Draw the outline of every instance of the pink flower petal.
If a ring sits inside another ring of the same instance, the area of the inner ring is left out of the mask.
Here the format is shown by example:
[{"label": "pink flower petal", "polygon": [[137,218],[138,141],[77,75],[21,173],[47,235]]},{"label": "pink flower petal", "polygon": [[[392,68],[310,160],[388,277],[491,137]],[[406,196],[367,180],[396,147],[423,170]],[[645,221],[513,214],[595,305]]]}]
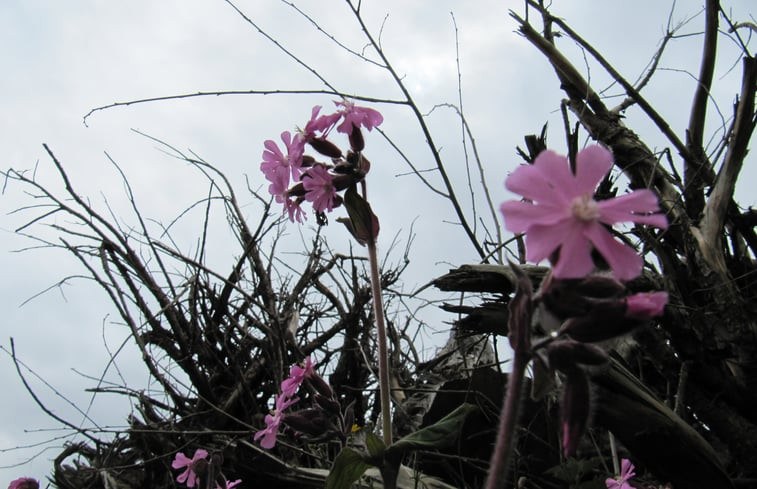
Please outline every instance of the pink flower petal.
[{"label": "pink flower petal", "polygon": [[562,236],[562,243],[560,249],[558,261],[553,270],[553,276],[556,278],[562,278],[566,279],[583,277],[592,272],[595,266],[591,256],[591,244],[583,232],[582,226],[577,226],[573,225],[568,229],[566,234]]},{"label": "pink flower petal", "polygon": [[667,218],[662,214],[648,214],[659,211],[658,197],[651,191],[646,189],[642,189],[611,199],[599,201],[597,204],[600,210],[600,221],[609,224],[613,224],[621,222],[634,222],[642,224],[648,224],[662,229],[666,229],[668,225]]},{"label": "pink flower petal", "polygon": [[616,278],[622,281],[630,280],[636,277],[640,274],[643,263],[641,258],[634,249],[614,239],[610,232],[600,224],[594,223],[586,228],[586,235],[607,262]]},{"label": "pink flower petal", "polygon": [[534,205],[529,203],[517,201],[507,201],[501,204],[500,209],[505,221],[505,227],[510,231],[516,233],[526,232],[530,227],[538,224],[547,226],[556,224],[562,220],[567,219],[569,215],[565,207],[560,208],[550,205]]},{"label": "pink flower petal", "polygon": [[579,194],[593,194],[600,181],[605,177],[612,167],[613,161],[612,153],[601,146],[597,145],[593,145],[585,148],[577,153],[576,158],[576,183]]},{"label": "pink flower petal", "polygon": [[565,233],[569,232],[571,225],[570,220],[566,220],[558,224],[550,226],[536,225],[532,226],[528,231],[526,235],[526,252],[528,260],[537,263],[549,257],[562,244]]}]

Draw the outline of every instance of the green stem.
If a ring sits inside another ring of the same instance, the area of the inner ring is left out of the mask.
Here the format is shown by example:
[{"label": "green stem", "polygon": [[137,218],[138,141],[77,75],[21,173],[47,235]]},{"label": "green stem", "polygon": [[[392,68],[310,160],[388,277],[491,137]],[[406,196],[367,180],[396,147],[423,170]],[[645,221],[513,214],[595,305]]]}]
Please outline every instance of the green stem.
[{"label": "green stem", "polygon": [[521,352],[516,350],[513,357],[512,370],[509,376],[500,419],[495,449],[490,462],[490,467],[485,489],[500,489],[505,487],[512,451],[517,442],[517,426],[522,397],[525,373],[530,357],[529,352]]},{"label": "green stem", "polygon": [[386,330],[377,254],[376,243],[374,239],[369,239],[367,244],[370,268],[371,284],[374,312],[377,328],[379,380],[382,421],[383,441],[387,447],[392,443],[391,411],[390,398],[389,365]]}]

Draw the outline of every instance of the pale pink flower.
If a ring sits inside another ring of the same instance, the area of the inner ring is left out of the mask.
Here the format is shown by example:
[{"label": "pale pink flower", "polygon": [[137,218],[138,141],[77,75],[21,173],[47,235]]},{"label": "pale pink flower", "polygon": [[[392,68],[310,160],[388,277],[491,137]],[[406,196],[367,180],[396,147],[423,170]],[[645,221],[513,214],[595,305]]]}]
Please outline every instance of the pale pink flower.
[{"label": "pale pink flower", "polygon": [[32,478],[23,477],[14,480],[9,484],[8,489],[39,489],[39,485],[38,481]]},{"label": "pale pink flower", "polygon": [[299,398],[290,398],[282,394],[276,396],[275,403],[275,407],[271,414],[267,414],[265,417],[266,428],[258,431],[254,436],[255,441],[260,440],[261,447],[267,449],[271,449],[275,444],[284,410],[299,400]]},{"label": "pale pink flower", "polygon": [[627,481],[635,476],[634,465],[627,459],[623,459],[621,465],[621,473],[619,477],[615,478],[606,478],[606,485],[607,489],[635,489]]},{"label": "pale pink flower", "polygon": [[307,357],[302,368],[298,365],[293,365],[290,370],[290,376],[282,382],[281,387],[282,395],[289,397],[293,396],[297,391],[299,387],[305,379],[314,374],[314,367],[310,357]]},{"label": "pale pink flower", "polygon": [[668,301],[668,293],[663,291],[661,292],[651,292],[639,293],[631,295],[626,298],[626,311],[625,316],[638,319],[648,319],[662,315],[664,311],[664,308]]},{"label": "pale pink flower", "polygon": [[354,126],[359,128],[363,127],[370,131],[375,127],[379,125],[383,122],[383,117],[377,110],[365,107],[355,106],[353,101],[346,100],[334,102],[339,107],[339,112],[343,119],[342,123],[337,127],[337,131],[346,134],[351,134]]},{"label": "pale pink flower", "polygon": [[289,131],[285,131],[281,133],[281,139],[287,154],[285,155],[275,142],[267,139],[264,143],[265,149],[262,156],[263,161],[259,167],[265,176],[272,184],[269,190],[272,195],[281,195],[283,187],[284,191],[288,187],[290,179],[298,180],[302,171],[301,167],[305,141],[300,134],[295,134],[293,138]]},{"label": "pale pink flower", "polygon": [[203,449],[197,449],[194,455],[191,459],[182,453],[181,452],[177,453],[174,460],[171,465],[174,469],[185,468],[184,472],[178,475],[176,480],[180,483],[186,483],[187,487],[191,488],[194,487],[198,479],[195,469],[198,462],[202,460],[205,461],[208,455],[207,451]]},{"label": "pale pink flower", "polygon": [[510,201],[503,203],[500,208],[508,231],[526,234],[527,259],[536,263],[547,258],[559,249],[559,258],[552,271],[556,278],[579,278],[588,275],[594,268],[591,252],[593,246],[604,257],[618,279],[629,280],[639,275],[642,267],[642,260],[635,250],[615,239],[605,226],[623,222],[631,222],[667,228],[667,220],[664,215],[656,213],[659,209],[657,197],[651,190],[643,189],[615,198],[598,201],[593,200],[594,189],[612,167],[612,154],[605,148],[594,144],[579,152],[576,157],[576,174],[571,172],[567,158],[550,151],[541,152],[532,165],[524,165],[518,168],[507,178],[505,185],[511,191],[521,195],[530,202]]},{"label": "pale pink flower", "polygon": [[233,481],[225,481],[225,485],[223,487],[219,484],[216,485],[216,489],[231,489],[239,484],[243,481],[240,479],[237,480]]},{"label": "pale pink flower", "polygon": [[316,165],[303,174],[301,180],[306,191],[305,199],[313,204],[313,207],[317,212],[332,211],[334,204],[334,200],[337,194],[336,189],[333,183],[333,177],[324,166]]}]

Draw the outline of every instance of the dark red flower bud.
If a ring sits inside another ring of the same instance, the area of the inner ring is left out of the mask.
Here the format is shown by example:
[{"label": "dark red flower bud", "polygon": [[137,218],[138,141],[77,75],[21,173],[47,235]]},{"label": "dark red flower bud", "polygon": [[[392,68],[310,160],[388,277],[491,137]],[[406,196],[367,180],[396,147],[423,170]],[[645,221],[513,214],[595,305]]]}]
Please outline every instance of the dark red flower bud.
[{"label": "dark red flower bud", "polygon": [[596,366],[605,364],[609,359],[607,353],[601,348],[597,346],[569,339],[563,339],[554,341],[548,345],[546,349],[550,369],[555,369],[567,374],[578,368],[579,365]]},{"label": "dark red flower bud", "polygon": [[364,149],[365,143],[360,127],[353,123],[351,132],[349,136],[349,140],[351,149],[357,153],[361,152]]},{"label": "dark red flower bud", "polygon": [[574,455],[579,442],[587,427],[590,413],[591,403],[588,379],[585,373],[579,368],[567,375],[563,391],[561,411],[563,441],[563,449],[566,456]]},{"label": "dark red flower bud", "polygon": [[334,144],[324,138],[313,138],[308,141],[311,147],[319,153],[325,156],[332,158],[342,158],[342,151]]}]

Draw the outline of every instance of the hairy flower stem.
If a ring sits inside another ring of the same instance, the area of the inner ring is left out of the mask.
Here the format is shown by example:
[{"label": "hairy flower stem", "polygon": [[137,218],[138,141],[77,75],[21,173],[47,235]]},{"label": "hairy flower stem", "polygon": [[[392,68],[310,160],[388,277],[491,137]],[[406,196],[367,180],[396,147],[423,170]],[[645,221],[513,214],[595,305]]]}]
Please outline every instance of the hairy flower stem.
[{"label": "hairy flower stem", "polygon": [[530,354],[526,351],[515,350],[512,364],[512,370],[509,376],[502,409],[500,416],[498,432],[494,452],[490,461],[490,466],[485,489],[500,489],[505,487],[512,453],[517,441],[517,426],[522,397],[526,368],[530,360]]},{"label": "hairy flower stem", "polygon": [[376,245],[375,239],[368,239],[367,244],[370,267],[371,284],[374,312],[377,328],[378,357],[380,394],[382,421],[383,441],[388,447],[392,442],[392,435],[390,397],[389,368],[386,328],[384,314]]}]

